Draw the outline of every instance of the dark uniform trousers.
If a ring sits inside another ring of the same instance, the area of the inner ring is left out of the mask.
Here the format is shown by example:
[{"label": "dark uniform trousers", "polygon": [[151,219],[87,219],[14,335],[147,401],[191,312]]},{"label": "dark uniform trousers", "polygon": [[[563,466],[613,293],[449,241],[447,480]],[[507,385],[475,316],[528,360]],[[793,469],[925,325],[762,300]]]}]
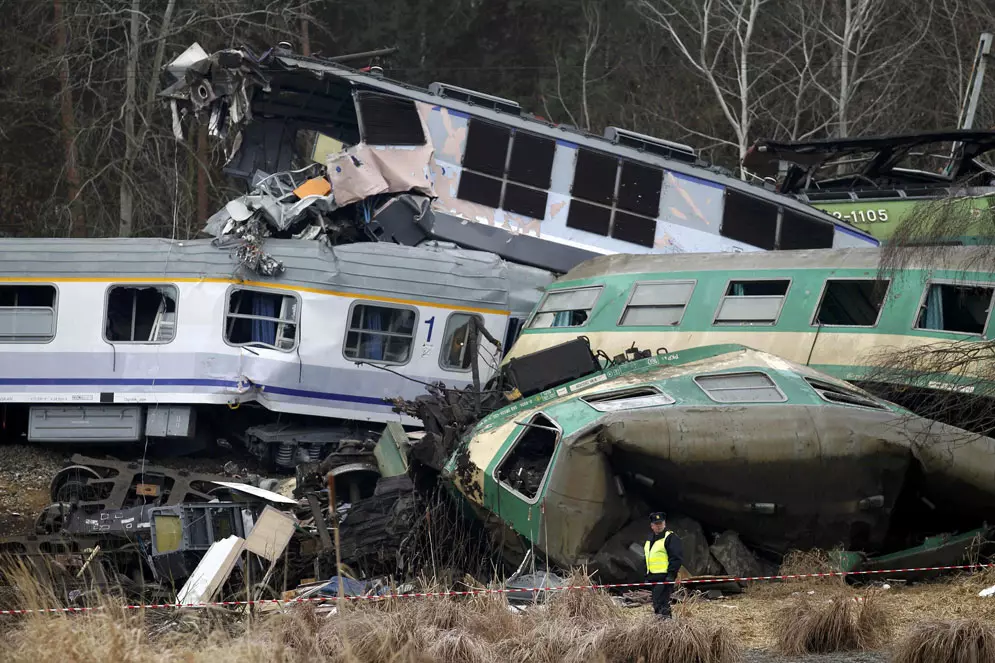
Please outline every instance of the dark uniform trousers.
[{"label": "dark uniform trousers", "polygon": [[[664,618],[671,618],[671,612],[670,601],[674,585],[670,584],[664,585],[652,585],[652,603],[655,614]],[[669,579],[667,574],[647,574],[647,582],[663,582]]]}]

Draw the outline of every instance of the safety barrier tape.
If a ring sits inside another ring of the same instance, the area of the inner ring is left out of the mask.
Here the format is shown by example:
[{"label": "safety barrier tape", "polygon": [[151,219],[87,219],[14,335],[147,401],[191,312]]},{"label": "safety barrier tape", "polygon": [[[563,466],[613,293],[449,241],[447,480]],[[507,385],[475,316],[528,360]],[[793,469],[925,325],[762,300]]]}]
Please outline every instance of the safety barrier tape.
[{"label": "safety barrier tape", "polygon": [[[346,601],[369,600],[383,600],[395,598],[436,598],[532,592],[549,592],[650,587],[661,585],[695,585],[734,582],[749,582],[779,580],[893,574],[934,571],[969,570],[978,571],[995,567],[993,564],[972,564],[892,569],[868,570],[734,577],[725,576],[673,581],[650,581],[631,583],[596,584],[573,586],[518,588],[495,588],[464,590],[447,590],[435,592],[417,592],[343,597]],[[123,606],[129,610],[176,608],[189,608],[262,605],[267,604],[290,605],[294,604],[336,602],[340,598],[336,596],[323,596],[286,599],[268,599],[188,603],[140,604]],[[0,615],[20,615],[32,613],[76,613],[103,610],[103,606],[87,607],[69,607],[14,610],[0,610]]]}]

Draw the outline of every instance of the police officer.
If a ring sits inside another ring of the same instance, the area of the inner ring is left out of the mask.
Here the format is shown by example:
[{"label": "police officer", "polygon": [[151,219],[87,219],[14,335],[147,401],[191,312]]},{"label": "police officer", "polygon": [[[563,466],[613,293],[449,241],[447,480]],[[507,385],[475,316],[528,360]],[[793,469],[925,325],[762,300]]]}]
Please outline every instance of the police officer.
[{"label": "police officer", "polygon": [[[650,515],[651,534],[644,545],[644,550],[647,570],[646,577],[648,582],[675,581],[683,561],[683,547],[679,536],[666,529],[666,514],[662,512],[655,512]],[[673,585],[652,585],[652,600],[654,612],[663,619],[669,619],[671,615],[670,601]]]}]

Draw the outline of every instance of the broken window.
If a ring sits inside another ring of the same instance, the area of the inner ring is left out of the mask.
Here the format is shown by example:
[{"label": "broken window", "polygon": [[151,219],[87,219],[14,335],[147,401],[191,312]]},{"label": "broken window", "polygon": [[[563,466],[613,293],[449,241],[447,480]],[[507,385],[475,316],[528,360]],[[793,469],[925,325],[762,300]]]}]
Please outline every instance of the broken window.
[{"label": "broken window", "polygon": [[581,399],[595,409],[601,412],[609,412],[650,407],[673,404],[676,400],[652,386],[644,386],[597,393],[581,397]]},{"label": "broken window", "polygon": [[879,281],[868,279],[828,279],[826,283],[813,323],[814,325],[875,326],[878,320],[890,281]]},{"label": "broken window", "polygon": [[763,249],[774,250],[776,242],[778,207],[772,203],[740,193],[731,189],[727,189],[720,232],[721,236]]},{"label": "broken window", "polygon": [[926,295],[922,301],[915,328],[920,329],[938,330],[980,335],[984,332],[994,290],[990,287],[936,283],[931,282],[926,289]]},{"label": "broken window", "polygon": [[508,453],[495,470],[497,480],[529,501],[536,501],[552,459],[561,433],[550,418],[541,413],[536,413],[526,422],[517,422],[522,429]]},{"label": "broken window", "polygon": [[366,91],[357,93],[357,102],[362,129],[363,141],[371,145],[425,145],[425,138],[420,117],[414,101],[373,92]]},{"label": "broken window", "polygon": [[662,170],[583,149],[578,149],[571,192],[573,197],[568,213],[566,226],[650,248],[654,246],[661,193],[664,175]]},{"label": "broken window", "polygon": [[829,221],[823,221],[785,209],[783,214],[778,243],[778,250],[794,250],[832,248],[835,230],[834,226]]},{"label": "broken window", "polygon": [[517,339],[523,326],[523,320],[519,318],[511,317],[508,319],[508,323],[503,346],[503,355],[506,355]]},{"label": "broken window", "polygon": [[672,281],[670,282],[643,282],[635,284],[629,300],[619,321],[619,326],[675,326],[680,324],[687,304],[695,286],[695,281]]},{"label": "broken window", "polygon": [[555,140],[526,133],[474,118],[469,121],[467,139],[462,162],[463,169],[457,193],[458,198],[532,218],[544,218],[555,150]]},{"label": "broken window", "polygon": [[345,357],[351,360],[401,364],[407,363],[410,358],[414,341],[417,312],[412,308],[356,303],[351,310],[344,349]]},{"label": "broken window", "polygon": [[[471,319],[475,317],[465,313],[455,313],[450,315],[446,325],[440,357],[440,365],[447,370],[469,370],[473,359],[469,351],[469,341],[471,330]],[[481,319],[477,317],[478,322],[482,324]]]},{"label": "broken window", "polygon": [[785,396],[770,377],[766,374],[761,372],[744,372],[697,376],[693,379],[703,391],[714,401],[721,403],[744,403],[783,402],[787,400]]},{"label": "broken window", "polygon": [[286,351],[292,350],[296,346],[299,320],[299,301],[297,296],[253,289],[234,288],[230,291],[224,338],[227,343],[236,346],[261,346]]},{"label": "broken window", "polygon": [[762,280],[758,281],[732,280],[728,285],[715,317],[714,324],[759,325],[772,325],[776,323],[790,283],[790,280]]},{"label": "broken window", "polygon": [[832,403],[859,406],[880,409],[886,409],[884,405],[859,392],[834,385],[830,383],[815,379],[809,378],[804,378],[822,399]]},{"label": "broken window", "polygon": [[173,339],[176,329],[176,306],[178,295],[176,287],[171,285],[162,286],[113,286],[108,290],[105,332],[105,339],[110,342],[167,343]]},{"label": "broken window", "polygon": [[603,287],[594,287],[553,291],[546,294],[528,328],[575,327],[585,325]]},{"label": "broken window", "polygon": [[56,307],[57,291],[53,285],[0,285],[0,342],[6,343],[15,342],[37,343],[50,341],[56,336]]}]

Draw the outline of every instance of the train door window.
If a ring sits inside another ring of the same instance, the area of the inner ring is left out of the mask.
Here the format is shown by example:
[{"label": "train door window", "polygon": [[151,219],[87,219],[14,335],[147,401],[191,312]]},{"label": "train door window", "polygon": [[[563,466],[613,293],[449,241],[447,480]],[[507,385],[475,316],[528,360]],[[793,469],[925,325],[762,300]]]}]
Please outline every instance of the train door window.
[{"label": "train door window", "polygon": [[872,327],[877,324],[890,283],[888,280],[881,281],[870,279],[828,279],[825,283],[822,295],[812,324],[832,326],[861,326]]},{"label": "train door window", "polygon": [[529,502],[536,502],[552,461],[561,433],[559,428],[548,416],[538,412],[525,422],[518,422],[522,429],[504,458],[495,470],[495,479],[506,487],[522,496]]},{"label": "train door window", "polygon": [[530,134],[487,122],[476,118],[470,118],[466,144],[462,161],[463,168],[457,193],[458,198],[532,218],[544,219],[555,151],[555,140]]},{"label": "train door window", "polygon": [[519,318],[511,317],[508,319],[508,323],[503,346],[503,355],[506,355],[517,339],[523,326],[523,320]]},{"label": "train door window", "polygon": [[619,321],[619,326],[675,326],[680,324],[688,302],[695,286],[695,280],[687,281],[651,282],[636,283]]},{"label": "train door window", "polygon": [[740,193],[731,189],[727,189],[723,215],[720,231],[721,236],[763,249],[774,250],[776,242],[778,207],[772,203]]},{"label": "train door window", "polygon": [[915,328],[919,329],[938,330],[977,335],[984,333],[995,289],[991,287],[930,282],[926,289],[925,295],[921,303]]},{"label": "train door window", "polygon": [[448,318],[443,338],[442,348],[440,352],[440,365],[443,369],[453,371],[465,371],[470,369],[473,358],[469,349],[469,343],[472,325],[472,319],[476,319],[479,324],[483,324],[482,320],[477,316],[461,313],[453,313]]},{"label": "train door window", "polygon": [[713,401],[721,403],[744,403],[785,402],[787,398],[768,374],[756,371],[751,372],[731,373],[695,376],[694,380],[698,385]]},{"label": "train door window", "polygon": [[109,288],[106,303],[105,338],[108,342],[121,343],[169,343],[176,333],[176,317],[178,294],[177,287],[170,285],[138,286],[128,286],[118,285]]},{"label": "train door window", "polygon": [[363,141],[371,145],[399,145],[412,146],[425,144],[425,138],[421,120],[414,101],[368,91],[357,92],[357,103],[362,130]]},{"label": "train door window", "polygon": [[267,347],[283,351],[291,351],[296,347],[298,336],[299,314],[299,300],[295,295],[244,288],[232,288],[229,293],[229,297],[224,336],[224,340],[229,344],[235,346],[254,346]]},{"label": "train door window", "polygon": [[719,305],[713,324],[744,325],[774,325],[777,321],[791,280],[730,280],[725,295]]},{"label": "train door window", "polygon": [[535,315],[529,323],[527,328],[542,328],[577,327],[585,325],[602,289],[601,285],[596,287],[579,288],[549,292],[544,297]]},{"label": "train door window", "polygon": [[417,314],[414,308],[354,303],[349,315],[349,321],[344,348],[344,354],[347,359],[389,364],[406,364],[410,359],[414,342]]},{"label": "train door window", "polygon": [[0,285],[0,343],[43,343],[54,339],[56,331],[57,291],[53,285]]}]

